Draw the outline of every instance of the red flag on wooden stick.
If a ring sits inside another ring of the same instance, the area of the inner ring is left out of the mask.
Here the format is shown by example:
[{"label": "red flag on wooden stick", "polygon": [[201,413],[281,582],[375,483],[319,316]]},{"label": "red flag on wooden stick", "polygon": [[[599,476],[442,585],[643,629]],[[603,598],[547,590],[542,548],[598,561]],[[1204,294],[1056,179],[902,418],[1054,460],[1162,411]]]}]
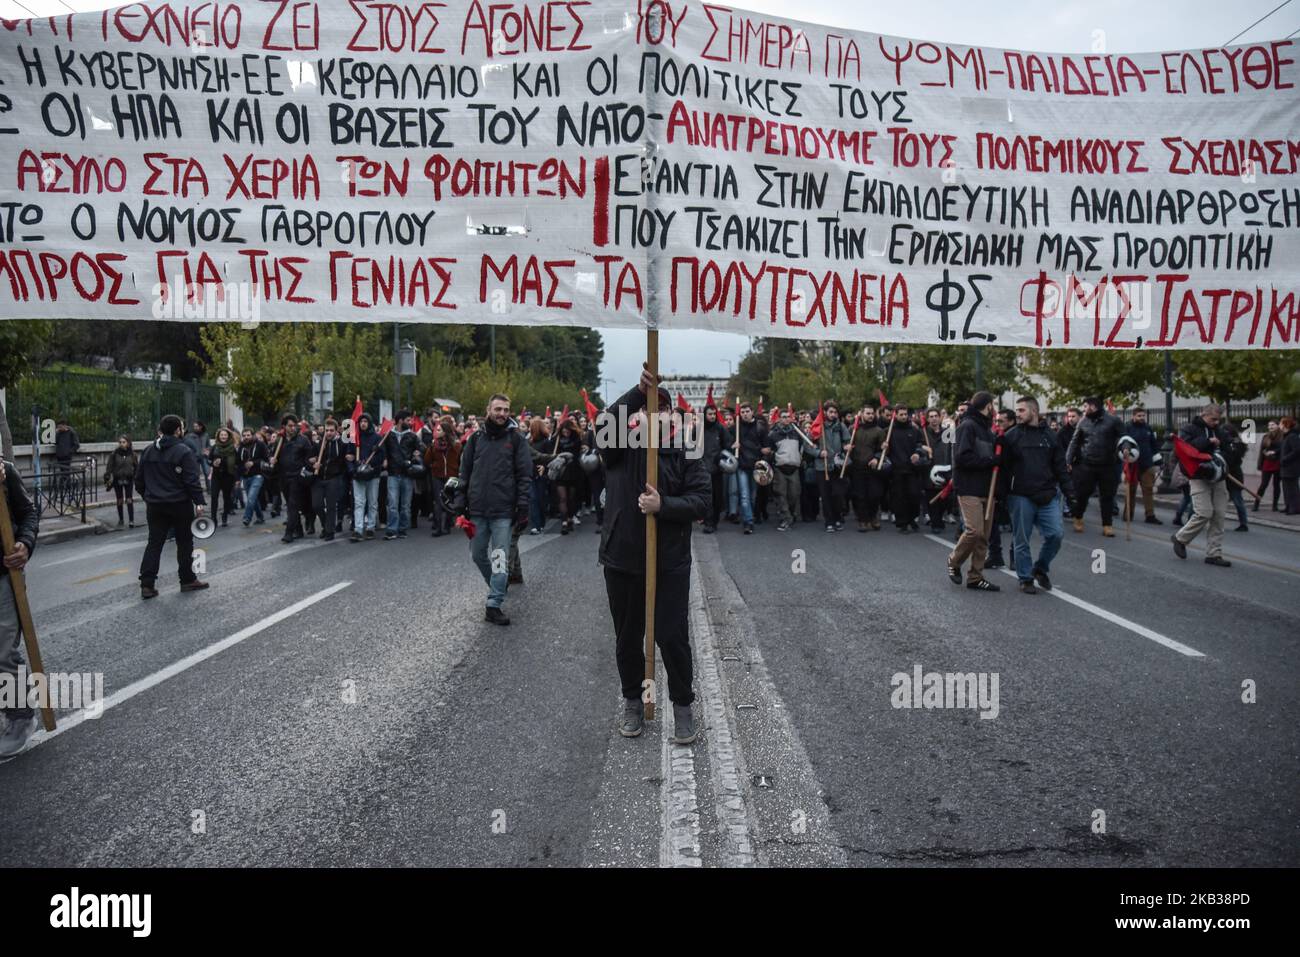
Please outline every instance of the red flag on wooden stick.
[{"label": "red flag on wooden stick", "polygon": [[889,407],[890,403],[887,397],[882,390],[878,389],[878,396],[881,408]]},{"label": "red flag on wooden stick", "polygon": [[812,421],[809,428],[809,436],[815,441],[820,441],[824,425],[824,409],[820,408],[818,414]]}]

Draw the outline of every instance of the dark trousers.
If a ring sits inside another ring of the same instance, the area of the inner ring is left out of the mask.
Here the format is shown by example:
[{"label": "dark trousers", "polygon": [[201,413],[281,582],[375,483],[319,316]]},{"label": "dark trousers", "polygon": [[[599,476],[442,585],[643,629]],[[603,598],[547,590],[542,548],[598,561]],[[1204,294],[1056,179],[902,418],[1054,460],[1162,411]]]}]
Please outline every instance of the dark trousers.
[{"label": "dark trousers", "polygon": [[1107,465],[1095,468],[1082,463],[1075,466],[1071,474],[1076,495],[1072,515],[1078,519],[1085,516],[1089,498],[1095,490],[1100,503],[1103,526],[1113,525],[1115,498],[1118,482],[1114,469]]},{"label": "dark trousers", "polygon": [[894,471],[891,481],[891,506],[894,514],[895,524],[898,528],[903,528],[916,521],[920,510],[921,482],[919,474]]},{"label": "dark trousers", "polygon": [[[1282,481],[1279,472],[1263,472],[1261,475],[1261,482],[1256,494],[1262,501],[1271,481],[1273,490],[1272,497],[1272,504],[1273,510],[1277,510],[1279,496],[1282,485]],[[1260,502],[1256,501],[1254,507],[1258,509]]]},{"label": "dark trousers", "polygon": [[194,505],[189,501],[176,503],[146,503],[146,512],[149,534],[148,541],[141,564],[139,578],[142,585],[154,587],[159,570],[162,551],[169,534],[174,532],[175,539],[179,581],[183,584],[195,581],[196,576],[193,570],[193,537],[191,525],[194,515]]},{"label": "dark trousers", "polygon": [[262,507],[264,511],[268,510],[272,512],[272,517],[278,516],[281,508],[281,490],[282,482],[280,473],[274,473],[264,476],[264,482],[260,494],[262,501]]},{"label": "dark trousers", "polygon": [[118,518],[120,524],[124,519],[123,509],[125,504],[129,522],[134,523],[134,507],[131,484],[118,481],[114,485]]},{"label": "dark trousers", "polygon": [[800,500],[800,511],[802,520],[806,522],[815,522],[818,516],[819,498],[819,489],[817,480],[808,480],[809,472],[805,470],[805,479],[802,485]]},{"label": "dark trousers", "polygon": [[331,537],[335,534],[337,526],[341,519],[341,508],[343,497],[343,479],[341,475],[329,478],[319,478],[312,485],[311,489],[313,513],[320,518],[322,532]]},{"label": "dark trousers", "polygon": [[725,500],[725,474],[720,469],[710,475],[712,491],[708,525],[715,528],[718,523],[719,516]]},{"label": "dark trousers", "polygon": [[298,476],[283,475],[281,482],[281,489],[284,495],[286,512],[286,534],[299,535],[304,533],[303,519],[312,520],[310,509],[310,485]]},{"label": "dark trousers", "polygon": [[1281,478],[1286,514],[1300,514],[1300,477]]},{"label": "dark trousers", "polygon": [[[688,705],[695,699],[692,689],[693,668],[688,629],[689,573],[658,576],[655,616],[655,640],[668,677],[669,697],[673,704]],[[624,573],[606,567],[604,571],[608,598],[616,635],[616,654],[623,696],[627,699],[641,698],[645,669],[644,645],[645,631],[645,576]]]},{"label": "dark trousers", "polygon": [[818,490],[822,505],[822,513],[825,524],[836,524],[842,521],[844,509],[844,486],[846,482],[840,479],[836,469],[831,468],[828,475],[824,470],[817,470]]},{"label": "dark trousers", "polygon": [[864,465],[850,465],[849,476],[852,503],[858,522],[869,523],[877,519],[883,488],[883,484],[878,471]]},{"label": "dark trousers", "polygon": [[[215,521],[228,515],[235,511],[233,497],[235,477],[222,470],[213,472],[212,479],[212,517]],[[223,509],[220,503],[224,497],[225,504]]]}]

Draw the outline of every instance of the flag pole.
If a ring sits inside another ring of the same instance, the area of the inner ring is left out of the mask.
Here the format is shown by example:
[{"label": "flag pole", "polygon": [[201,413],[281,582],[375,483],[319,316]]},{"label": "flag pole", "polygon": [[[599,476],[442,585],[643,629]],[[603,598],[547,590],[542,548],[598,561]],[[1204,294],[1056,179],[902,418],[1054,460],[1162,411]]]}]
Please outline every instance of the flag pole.
[{"label": "flag pole", "polygon": [[[23,569],[9,568],[7,576],[14,595],[15,605],[28,656],[32,674],[45,674],[26,588]],[[16,550],[17,545],[4,482],[0,479],[0,543],[4,555],[8,556]],[[48,733],[56,730],[56,721],[49,702],[48,689],[41,706],[43,726]],[[0,462],[0,476],[3,475],[4,465]]]},{"label": "flag pole", "polygon": [[[645,637],[645,680],[650,683],[642,686],[652,689],[650,699],[644,706],[644,719],[654,720],[656,697],[654,691],[655,665],[655,615],[657,591],[657,520],[655,515],[647,514],[646,519]],[[646,484],[657,489],[659,484],[658,453],[659,442],[658,421],[658,330],[652,327],[647,330],[647,364],[653,383],[646,393],[646,421],[647,433]]]},{"label": "flag pole", "polygon": [[849,446],[845,453],[845,458],[840,471],[839,477],[843,479],[856,439],[856,433],[860,424],[861,414],[859,413],[855,418],[854,425]]}]

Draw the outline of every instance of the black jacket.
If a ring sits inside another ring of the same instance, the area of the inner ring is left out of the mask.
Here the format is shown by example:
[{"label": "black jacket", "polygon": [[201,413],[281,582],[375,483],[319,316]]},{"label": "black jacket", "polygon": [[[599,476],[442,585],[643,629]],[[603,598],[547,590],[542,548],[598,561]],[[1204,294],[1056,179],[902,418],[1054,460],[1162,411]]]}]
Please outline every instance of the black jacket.
[{"label": "black jacket", "polygon": [[319,474],[321,478],[332,479],[341,476],[347,472],[349,463],[345,459],[346,455],[354,453],[355,447],[341,438],[336,436],[333,440],[325,442],[320,465]]},{"label": "black jacket", "polygon": [[1113,467],[1118,461],[1116,452],[1119,440],[1125,433],[1123,423],[1116,417],[1103,410],[1095,418],[1085,414],[1079,422],[1066,453],[1066,461],[1068,465],[1082,464],[1090,468]]},{"label": "black jacket", "polygon": [[1125,432],[1136,441],[1139,452],[1139,459],[1137,464],[1139,473],[1144,472],[1153,465],[1153,458],[1158,449],[1156,435],[1149,425],[1140,425],[1130,422]]},{"label": "black jacket", "polygon": [[[647,455],[643,448],[611,447],[605,444],[617,429],[597,429],[597,445],[606,468],[606,506],[601,530],[600,563],[617,571],[638,575],[645,574],[646,521],[638,506],[638,499],[646,482]],[[659,450],[659,491],[662,502],[657,521],[657,569],[663,575],[688,573],[691,565],[691,535],[694,522],[709,515],[711,499],[711,479],[702,458],[688,458],[683,449],[669,448]],[[634,387],[601,413],[619,418],[619,406],[626,408],[623,421],[644,408],[645,396]]]},{"label": "black jacket", "polygon": [[251,443],[241,443],[238,450],[239,460],[239,468],[238,477],[243,478],[251,478],[262,474],[261,463],[269,460],[270,454],[265,442],[255,437]]},{"label": "black jacket", "polygon": [[1064,451],[1049,427],[1041,419],[1038,426],[1030,427],[1018,424],[1006,432],[1002,438],[1002,455],[999,485],[1000,493],[1025,496],[1034,499],[1048,499],[1055,495],[1058,487],[1068,487],[1068,476],[1066,471]]},{"label": "black jacket", "polygon": [[422,448],[418,432],[411,430],[399,432],[395,429],[388,433],[385,442],[384,452],[387,462],[388,475],[405,475],[411,462],[421,455]]},{"label": "black jacket", "polygon": [[958,496],[969,496],[987,498],[991,484],[993,467],[998,463],[996,448],[999,440],[992,431],[990,420],[980,412],[969,408],[957,425],[952,454],[954,492]]},{"label": "black jacket", "polygon": [[[762,457],[761,450],[767,446],[767,428],[765,422],[756,415],[752,422],[746,423],[740,419],[736,420],[736,427],[739,431],[740,445],[738,456],[740,469],[751,470]],[[731,436],[734,442],[735,436]]]},{"label": "black jacket", "polygon": [[730,432],[720,420],[712,423],[706,423],[703,428],[704,448],[703,459],[709,474],[716,474],[720,469],[719,462],[722,450],[731,448],[734,440]]},{"label": "black jacket", "polygon": [[203,483],[198,460],[190,446],[183,440],[174,436],[161,436],[142,453],[135,479],[135,488],[147,504],[172,504],[190,501],[199,506],[206,505]]},{"label": "black jacket", "polygon": [[320,446],[313,445],[309,438],[298,431],[293,436],[285,439],[279,451],[277,461],[277,471],[283,476],[293,479],[298,478],[300,472],[307,464],[307,459],[315,455]]},{"label": "black jacket", "polygon": [[1281,444],[1280,465],[1280,476],[1287,479],[1300,478],[1300,428],[1293,427],[1284,437]]},{"label": "black jacket", "polygon": [[[929,473],[929,455],[920,429],[910,423],[903,425],[896,422],[893,427],[889,442],[888,453],[894,472],[900,474]],[[919,454],[921,459],[920,464],[914,465],[909,457],[913,454]]]},{"label": "black jacket", "polygon": [[475,519],[517,518],[528,515],[533,459],[527,438],[519,431],[513,418],[501,427],[489,419],[466,440],[461,455],[457,504],[465,507],[465,513]]},{"label": "black jacket", "polygon": [[[8,504],[16,542],[25,545],[29,555],[33,553],[38,535],[39,513],[26,491],[18,475],[16,467],[10,462],[5,462],[4,494]],[[0,579],[8,576],[8,570],[0,561]]]},{"label": "black jacket", "polygon": [[[1226,454],[1229,441],[1228,435],[1221,425],[1211,429],[1200,416],[1195,416],[1179,430],[1179,437],[1200,452],[1209,454],[1220,453],[1226,466],[1227,462]],[[1211,439],[1218,439],[1217,446]]]},{"label": "black jacket", "polygon": [[66,464],[80,448],[79,438],[75,430],[70,427],[66,430],[57,431],[55,435],[55,460]]}]

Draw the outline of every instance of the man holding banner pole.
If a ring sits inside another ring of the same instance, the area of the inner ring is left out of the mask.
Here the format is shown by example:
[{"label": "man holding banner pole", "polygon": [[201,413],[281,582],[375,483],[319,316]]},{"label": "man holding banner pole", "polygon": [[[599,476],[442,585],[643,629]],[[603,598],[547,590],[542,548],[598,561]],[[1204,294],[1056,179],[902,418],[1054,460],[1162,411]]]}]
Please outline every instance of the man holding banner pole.
[{"label": "man holding banner pole", "polygon": [[[37,715],[26,700],[27,686],[17,684],[17,676],[28,663],[23,654],[20,639],[26,639],[33,669],[39,673],[43,670],[30,621],[30,609],[25,606],[25,586],[21,575],[34,549],[38,531],[39,512],[28,496],[15,470],[0,458],[0,536],[3,540],[3,558],[0,562],[0,676],[15,682],[16,705],[2,708],[7,724],[0,732],[0,758],[10,757],[20,752],[37,728]],[[52,717],[48,715],[47,729],[53,730]]]},{"label": "man holding banner pole", "polygon": [[[693,670],[688,627],[689,590],[691,566],[691,535],[694,522],[708,515],[712,484],[702,457],[687,455],[678,418],[669,412],[675,427],[658,448],[659,484],[647,484],[648,429],[658,427],[646,414],[647,391],[657,387],[657,376],[646,367],[637,386],[609,404],[601,414],[595,440],[606,469],[606,509],[599,554],[616,635],[616,655],[625,705],[619,731],[626,738],[641,735],[645,714],[643,695],[647,659],[641,642],[647,631],[646,554],[647,529],[652,515],[657,528],[656,591],[652,625],[655,643],[663,657],[674,714],[674,743],[690,744],[697,734],[692,713]],[[667,410],[672,402],[666,390],[657,389],[658,402]]]}]

